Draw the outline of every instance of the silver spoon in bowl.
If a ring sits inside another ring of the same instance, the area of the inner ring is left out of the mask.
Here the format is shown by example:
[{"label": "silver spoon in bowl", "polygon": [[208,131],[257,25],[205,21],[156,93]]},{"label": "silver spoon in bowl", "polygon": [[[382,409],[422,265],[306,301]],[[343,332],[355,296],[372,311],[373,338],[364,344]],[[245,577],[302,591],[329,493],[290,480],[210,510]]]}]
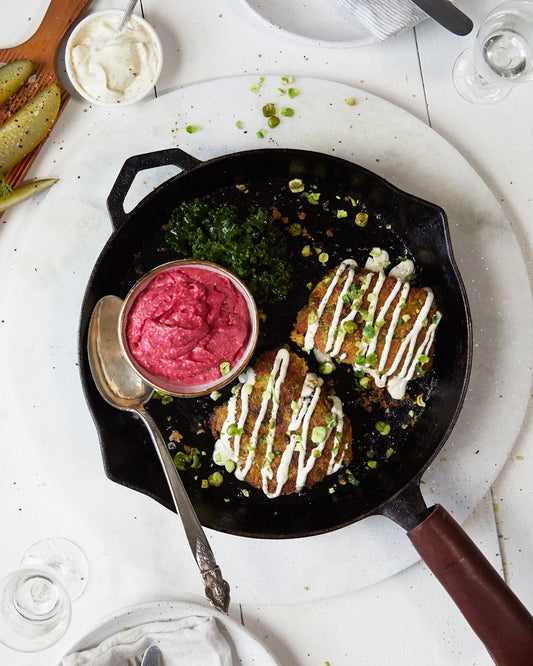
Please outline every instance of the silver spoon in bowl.
[{"label": "silver spoon in bowl", "polygon": [[118,329],[118,321],[123,301],[115,296],[105,296],[96,305],[91,316],[88,332],[88,342],[87,347],[89,363],[95,384],[103,398],[112,406],[118,409],[131,412],[142,420],[148,430],[158,455],[177,511],[180,516],[191,549],[203,578],[206,596],[215,608],[227,615],[230,599],[230,586],[223,578],[205,534],[163,438],[156,423],[145,407],[153,392],[152,387],[147,384],[134,372],[124,355],[120,343]]},{"label": "silver spoon in bowl", "polygon": [[123,16],[119,25],[115,32],[115,34],[121,31],[129,20],[138,1],[139,0],[131,0],[127,6]]}]

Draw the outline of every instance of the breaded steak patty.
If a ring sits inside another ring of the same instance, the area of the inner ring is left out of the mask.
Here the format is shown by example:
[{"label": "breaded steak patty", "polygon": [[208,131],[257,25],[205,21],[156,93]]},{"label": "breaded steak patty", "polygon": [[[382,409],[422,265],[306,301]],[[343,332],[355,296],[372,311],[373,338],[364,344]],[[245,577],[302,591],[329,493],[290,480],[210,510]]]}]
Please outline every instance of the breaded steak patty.
[{"label": "breaded steak patty", "polygon": [[211,427],[216,441],[213,460],[230,470],[234,464],[236,477],[263,491],[269,498],[300,491],[305,487],[310,487],[350,462],[352,433],[350,421],[344,414],[340,399],[327,391],[322,378],[309,372],[305,360],[282,348],[263,353],[257,360],[253,368],[248,368],[243,380],[230,400],[216,409],[212,416]]},{"label": "breaded steak patty", "polygon": [[413,287],[407,281],[365,268],[359,268],[353,260],[348,259],[327,273],[312,291],[307,305],[299,312],[291,337],[294,342],[307,351],[316,350],[366,373],[373,377],[377,386],[386,387],[393,398],[403,398],[408,380],[430,368],[435,331],[441,317],[430,289]]}]

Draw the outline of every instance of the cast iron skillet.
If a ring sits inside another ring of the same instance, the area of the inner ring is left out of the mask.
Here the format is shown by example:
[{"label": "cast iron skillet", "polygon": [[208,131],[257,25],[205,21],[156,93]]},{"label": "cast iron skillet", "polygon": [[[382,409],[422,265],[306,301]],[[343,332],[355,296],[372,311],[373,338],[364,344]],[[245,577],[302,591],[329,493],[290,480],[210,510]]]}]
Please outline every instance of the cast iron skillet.
[{"label": "cast iron skillet", "polygon": [[[388,408],[376,402],[364,403],[352,377],[342,368],[334,372],[335,387],[356,432],[350,482],[342,475],[297,495],[268,500],[258,491],[247,491],[229,474],[219,488],[201,489],[201,479],[220,467],[209,468],[213,441],[209,431],[209,417],[216,405],[209,397],[192,400],[175,400],[167,406],[153,399],[149,407],[166,436],[178,429],[185,442],[204,451],[202,470],[189,470],[181,475],[203,526],[234,534],[267,538],[303,537],[336,529],[373,514],[384,514],[404,527],[416,549],[444,585],[498,663],[520,665],[533,660],[533,619],[450,515],[438,505],[427,509],[419,489],[421,477],[448,437],[458,417],[466,391],[471,366],[472,334],[467,297],[452,254],[445,214],[439,207],[402,192],[368,170],[347,161],[319,153],[288,149],[257,150],[233,154],[202,162],[176,148],[128,158],[107,200],[114,231],[98,259],[88,283],[80,318],[80,368],[84,390],[99,433],[106,474],[114,481],[147,494],[172,510],[172,502],[155,453],[141,425],[127,414],[109,407],[98,393],[91,376],[86,351],[88,322],[95,303],[107,293],[123,297],[141,273],[178,256],[164,243],[164,227],[173,209],[182,201],[198,197],[235,204],[244,211],[252,202],[270,209],[274,206],[292,222],[302,220],[307,236],[289,236],[293,286],[283,304],[264,305],[265,317],[256,353],[288,343],[295,315],[308,299],[308,284],[317,282],[327,270],[317,259],[316,248],[330,255],[327,266],[331,268],[350,255],[363,265],[370,250],[377,246],[387,250],[393,260],[407,256],[415,262],[417,285],[432,287],[443,316],[438,333],[432,371],[409,386],[409,398]],[[123,203],[136,175],[143,170],[173,163],[184,170],[155,190],[126,215]],[[311,207],[305,196],[292,194],[287,185],[292,178],[302,178],[308,192],[320,193],[319,203]],[[377,419],[391,424],[391,434],[383,438],[374,428]],[[352,220],[358,210],[369,214],[367,227],[357,227]],[[310,244],[312,257],[302,255],[303,244]],[[341,208],[349,213],[347,219],[336,215]]]}]

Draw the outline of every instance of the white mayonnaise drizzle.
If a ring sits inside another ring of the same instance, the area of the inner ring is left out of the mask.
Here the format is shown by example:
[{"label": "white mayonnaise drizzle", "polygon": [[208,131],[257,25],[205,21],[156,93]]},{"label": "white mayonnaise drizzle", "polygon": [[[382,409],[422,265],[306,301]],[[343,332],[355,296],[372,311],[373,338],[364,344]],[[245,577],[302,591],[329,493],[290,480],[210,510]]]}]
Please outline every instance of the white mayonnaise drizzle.
[{"label": "white mayonnaise drizzle", "polygon": [[[345,322],[353,321],[358,313],[364,314],[364,322],[373,336],[358,342],[358,357],[366,360],[354,364],[354,370],[364,371],[373,377],[378,388],[386,386],[392,398],[399,399],[405,395],[407,383],[415,374],[420,357],[427,356],[433,342],[436,328],[441,318],[440,311],[430,323],[427,319],[435,297],[429,288],[425,289],[427,296],[409,332],[404,339],[391,362],[389,358],[395,331],[400,321],[410,288],[407,278],[414,273],[414,263],[410,260],[403,260],[389,272],[388,277],[397,280],[389,295],[377,311],[379,296],[386,279],[384,268],[390,264],[388,252],[374,247],[365,264],[366,269],[377,274],[371,293],[367,295],[368,311],[361,308],[362,301],[372,281],[370,272],[361,279],[359,290],[354,283],[356,263],[349,258],[340,264],[330,282],[316,313],[311,313],[311,321],[308,325],[304,341],[304,349],[312,351],[322,315],[330,304],[335,288],[347,269],[348,273],[336,302],[331,304],[334,308],[334,314],[327,333],[325,353],[343,360],[345,354],[340,351],[346,335]],[[355,289],[349,313],[341,319],[346,303],[346,297]],[[374,361],[378,341],[384,339],[384,343],[379,358]],[[385,327],[385,319],[396,300],[389,325]],[[424,328],[426,333],[417,347],[417,339]]]},{"label": "white mayonnaise drizzle", "polygon": [[[324,381],[314,373],[306,373],[298,400],[294,402],[291,420],[285,433],[276,433],[276,420],[280,399],[290,359],[290,353],[285,349],[280,349],[276,355],[262,399],[258,416],[253,426],[247,458],[243,465],[239,459],[241,438],[248,414],[248,398],[255,385],[255,373],[251,368],[240,378],[241,384],[227,403],[227,415],[222,427],[219,439],[215,443],[213,458],[217,464],[224,465],[230,460],[235,463],[235,476],[243,481],[255,459],[259,431],[264,422],[268,421],[265,455],[260,462],[263,491],[268,498],[279,497],[288,478],[293,455],[296,451],[298,455],[297,465],[296,492],[301,491],[318,458],[322,453],[329,438],[334,431],[335,443],[328,465],[327,475],[340,470],[344,457],[344,447],[340,446],[344,422],[342,403],[337,396],[327,397],[332,403],[331,415],[324,425],[325,437],[318,443],[312,442],[311,420],[321,396]],[[275,473],[272,464],[274,457],[274,442],[281,442],[284,438],[288,440]],[[269,484],[275,481],[275,490],[269,491]]]}]

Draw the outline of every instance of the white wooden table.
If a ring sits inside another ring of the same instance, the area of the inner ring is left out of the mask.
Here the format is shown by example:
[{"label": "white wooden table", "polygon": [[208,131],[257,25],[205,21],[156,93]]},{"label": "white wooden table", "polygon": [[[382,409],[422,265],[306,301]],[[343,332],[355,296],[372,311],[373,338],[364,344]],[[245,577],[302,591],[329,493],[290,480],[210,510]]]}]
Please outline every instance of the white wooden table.
[{"label": "white wooden table", "polygon": [[[331,48],[303,43],[269,30],[242,7],[240,0],[170,0],[142,0],[143,13],[161,35],[166,59],[157,91],[160,95],[190,84],[229,76],[270,74],[315,77],[359,87],[406,110],[440,134],[466,158],[497,197],[519,240],[529,272],[533,245],[531,179],[533,85],[526,85],[499,104],[489,107],[474,107],[458,97],[451,82],[451,67],[458,53],[474,39],[453,36],[430,20],[381,44],[357,48]],[[493,663],[480,642],[424,564],[417,563],[393,577],[346,595],[295,604],[234,604],[231,613],[285,666],[324,665],[385,665],[484,666]],[[46,433],[28,432],[21,417],[5,409],[7,393],[32,409],[39,401],[40,376],[35,376],[35,384],[1,385],[0,430],[0,479],[2,515],[1,576],[15,568],[23,551],[37,539],[56,534],[74,539],[85,549],[92,569],[86,593],[74,604],[72,624],[59,644],[39,654],[22,654],[0,646],[0,663],[12,666],[54,665],[62,653],[104,615],[137,602],[186,597],[204,603],[200,594],[195,598],[170,581],[167,565],[147,571],[139,568],[134,553],[129,561],[117,561],[115,544],[123,538],[122,529],[135,532],[135,518],[130,514],[133,500],[137,511],[145,505],[124,489],[100,521],[112,524],[113,539],[102,543],[90,520],[91,488],[79,488],[67,497],[58,495],[55,481],[64,474],[68,461],[50,460],[44,469],[35,463],[35,441],[46,442]],[[506,464],[493,485],[466,520],[465,528],[528,608],[533,611],[533,491],[529,472],[533,451],[533,427],[528,414]],[[86,126],[91,133],[96,125],[101,132],[115,120],[111,111],[93,108],[74,95],[29,176],[53,176],[62,151],[69,149]],[[1,0],[0,44],[3,48],[23,42],[37,27],[46,8],[47,0],[28,0],[17,5]],[[0,259],[6,267],[10,256],[28,242],[28,221],[38,221],[40,207],[45,205],[47,193],[5,215],[0,226]],[[477,24],[497,2],[490,0],[457,3]],[[0,308],[0,376],[11,355],[25,351],[5,348],[3,332],[11,325]],[[95,475],[104,478],[95,432],[92,450],[82,455],[81,464],[93,466]],[[49,344],[71,354],[76,342],[59,337]],[[94,0],[90,10],[116,7],[114,0]],[[166,557],[150,539],[143,547],[154,551],[154,562]],[[524,322],[523,344],[528,344],[530,322]],[[517,298],[530,287],[519,285]],[[57,257],[57,270],[61,270],[61,256]],[[145,535],[137,534],[141,546]]]}]

